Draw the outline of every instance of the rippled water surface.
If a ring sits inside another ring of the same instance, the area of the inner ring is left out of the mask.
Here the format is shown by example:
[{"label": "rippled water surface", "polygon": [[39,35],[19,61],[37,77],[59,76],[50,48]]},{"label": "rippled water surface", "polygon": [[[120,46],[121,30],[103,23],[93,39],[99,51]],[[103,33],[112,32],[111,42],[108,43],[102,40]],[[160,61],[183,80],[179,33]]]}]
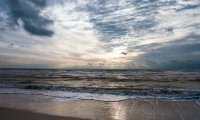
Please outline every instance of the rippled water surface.
[{"label": "rippled water surface", "polygon": [[[118,96],[122,96],[127,98],[138,97],[158,98],[177,99],[200,99],[200,71],[197,70],[193,71],[187,71],[181,70],[177,71],[167,70],[166,71],[160,70],[54,70],[44,70],[22,69],[0,69],[0,93],[9,92],[16,92],[16,90],[21,93],[28,91],[43,91],[43,93],[53,94],[59,97],[71,97],[66,95],[78,93],[76,97],[81,96],[81,99],[93,99],[98,98],[98,96],[104,95],[108,96],[111,95]],[[91,98],[84,96],[85,94],[96,95]]]}]

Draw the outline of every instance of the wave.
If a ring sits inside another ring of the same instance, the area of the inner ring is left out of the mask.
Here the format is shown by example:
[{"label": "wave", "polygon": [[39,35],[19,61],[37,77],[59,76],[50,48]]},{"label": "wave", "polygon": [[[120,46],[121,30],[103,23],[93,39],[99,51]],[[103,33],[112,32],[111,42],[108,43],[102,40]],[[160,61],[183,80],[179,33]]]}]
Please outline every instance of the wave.
[{"label": "wave", "polygon": [[58,98],[63,96],[59,94],[61,93],[67,95],[64,93],[71,94],[76,94],[83,97],[81,99],[92,99],[88,95],[95,97],[93,99],[101,99],[97,96],[113,96],[121,98],[143,98],[181,99],[200,99],[200,71],[171,71],[149,70],[33,70],[21,69],[23,70],[15,69],[0,69],[0,89],[16,89],[19,91],[24,91],[21,93],[25,93],[27,91],[37,91],[37,93],[41,91],[46,91],[41,94],[52,93],[58,93]]},{"label": "wave", "polygon": [[28,90],[16,88],[0,88],[0,94],[16,94],[29,95],[33,95],[40,96],[40,95],[44,96],[48,98],[50,98],[61,101],[78,100],[90,100],[107,101],[119,101],[129,99],[129,97],[116,95],[102,94],[96,94],[75,92],[61,91],[57,91],[41,90]]},{"label": "wave", "polygon": [[[24,86],[18,86],[18,88],[25,91],[26,90],[46,91],[51,92],[68,92],[72,93],[89,94],[107,95],[122,96],[123,96],[127,98],[146,98],[171,99],[200,99],[200,91],[198,90],[183,89],[171,88],[130,88],[104,88],[86,87],[75,87],[57,86],[51,86],[45,85],[47,86],[41,85],[28,85]],[[0,87],[5,89],[9,87],[5,85]],[[17,88],[12,86],[11,86],[11,88]]]},{"label": "wave", "polygon": [[200,99],[200,91],[196,90],[183,89],[165,88],[155,88],[151,89],[143,88],[145,89],[139,88],[102,88],[84,87],[59,87],[41,86],[37,86],[31,85],[33,86],[28,85],[30,86],[26,86],[25,89],[38,89],[43,90],[60,91],[77,92],[81,93],[102,94],[117,95],[121,96],[134,97],[149,97],[156,98],[175,99]]}]

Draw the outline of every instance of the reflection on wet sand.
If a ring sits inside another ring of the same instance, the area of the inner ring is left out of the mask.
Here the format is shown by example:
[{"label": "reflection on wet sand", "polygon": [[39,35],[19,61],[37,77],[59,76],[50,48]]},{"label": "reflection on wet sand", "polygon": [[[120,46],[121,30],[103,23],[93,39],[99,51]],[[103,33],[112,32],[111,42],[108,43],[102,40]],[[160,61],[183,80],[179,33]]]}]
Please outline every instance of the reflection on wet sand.
[{"label": "reflection on wet sand", "polygon": [[114,102],[107,102],[88,100],[66,101],[59,101],[55,99],[42,96],[31,95],[9,94],[0,94],[0,107],[16,108],[19,109],[27,110],[39,113],[43,113],[52,115],[72,117],[81,118],[95,119],[102,120],[131,120],[135,119],[140,120],[159,120],[163,119],[168,120],[182,120],[180,119],[189,120],[193,119],[196,120],[200,119],[200,114],[199,116],[200,108],[198,100],[194,101],[190,100],[186,101],[182,100],[173,101],[169,100],[143,99],[130,99],[122,101]]},{"label": "reflection on wet sand", "polygon": [[113,119],[120,120],[125,119],[126,118],[126,114],[127,108],[124,106],[122,106],[124,105],[118,102],[111,103],[112,105],[112,109],[111,110],[113,111],[110,111]]}]

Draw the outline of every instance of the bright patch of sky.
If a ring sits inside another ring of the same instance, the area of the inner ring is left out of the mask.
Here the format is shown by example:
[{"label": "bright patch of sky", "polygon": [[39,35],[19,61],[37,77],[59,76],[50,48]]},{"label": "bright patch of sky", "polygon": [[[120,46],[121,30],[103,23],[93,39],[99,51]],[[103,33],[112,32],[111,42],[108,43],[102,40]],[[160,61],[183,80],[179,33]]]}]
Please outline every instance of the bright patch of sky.
[{"label": "bright patch of sky", "polygon": [[173,69],[196,68],[200,68],[200,1],[198,0],[55,0],[14,0],[2,0],[0,3],[0,67],[43,68],[117,68],[121,69],[154,68],[168,68]]}]

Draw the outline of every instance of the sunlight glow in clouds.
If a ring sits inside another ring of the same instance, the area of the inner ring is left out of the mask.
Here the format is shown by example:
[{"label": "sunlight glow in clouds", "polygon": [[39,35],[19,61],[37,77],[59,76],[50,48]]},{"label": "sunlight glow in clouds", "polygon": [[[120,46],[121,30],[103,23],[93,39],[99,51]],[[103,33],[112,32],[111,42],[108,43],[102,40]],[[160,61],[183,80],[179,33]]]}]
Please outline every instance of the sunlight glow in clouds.
[{"label": "sunlight glow in clouds", "polygon": [[200,8],[200,0],[12,0],[1,0],[0,5],[0,67],[57,68],[128,68],[130,69],[143,68],[200,68]]}]

